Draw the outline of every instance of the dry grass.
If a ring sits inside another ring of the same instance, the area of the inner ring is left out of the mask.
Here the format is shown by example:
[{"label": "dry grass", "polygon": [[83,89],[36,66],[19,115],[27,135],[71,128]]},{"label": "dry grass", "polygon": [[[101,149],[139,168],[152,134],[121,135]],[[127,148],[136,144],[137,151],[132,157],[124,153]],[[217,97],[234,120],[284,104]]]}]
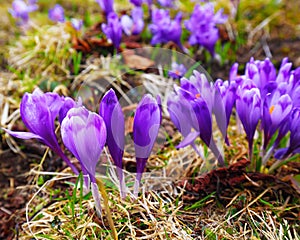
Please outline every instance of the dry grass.
[{"label": "dry grass", "polygon": [[[101,165],[102,170],[106,169],[107,175],[97,176],[102,178],[106,185],[110,208],[119,239],[216,239],[222,237],[221,239],[287,239],[291,240],[298,239],[299,224],[290,225],[287,220],[278,217],[272,210],[261,207],[260,201],[271,189],[266,189],[254,198],[250,192],[246,190],[240,192],[232,198],[230,203],[225,207],[220,206],[214,195],[204,200],[202,206],[194,209],[182,200],[183,189],[178,188],[174,183],[188,172],[197,157],[192,149],[169,151],[169,164],[164,168],[145,173],[143,184],[139,198],[135,199],[131,193],[133,189],[131,184],[134,180],[134,174],[125,171],[126,180],[129,192],[127,198],[122,200],[117,189],[117,180],[114,167],[110,165]],[[22,225],[21,239],[29,239],[33,237],[37,239],[112,239],[109,229],[107,220],[103,211],[103,220],[96,215],[94,209],[94,203],[91,197],[85,198],[80,196],[80,190],[74,191],[74,187],[60,188],[69,185],[65,182],[75,182],[75,177],[67,173],[53,174],[55,176],[41,187],[37,187],[34,195],[27,205],[28,217],[27,222]],[[238,211],[236,205],[243,199],[245,206]],[[152,165],[160,162],[158,157],[154,157],[149,161]],[[66,197],[64,191],[70,191],[76,194],[76,198],[70,193],[71,197]],[[55,200],[52,192],[57,192],[56,197],[65,197],[64,199]],[[43,174],[48,175],[53,173],[31,171],[35,174]],[[283,210],[292,207],[287,204],[282,206]],[[71,209],[72,203],[74,207],[73,215]],[[188,205],[191,210],[186,210]],[[295,209],[300,206],[294,205]]]}]

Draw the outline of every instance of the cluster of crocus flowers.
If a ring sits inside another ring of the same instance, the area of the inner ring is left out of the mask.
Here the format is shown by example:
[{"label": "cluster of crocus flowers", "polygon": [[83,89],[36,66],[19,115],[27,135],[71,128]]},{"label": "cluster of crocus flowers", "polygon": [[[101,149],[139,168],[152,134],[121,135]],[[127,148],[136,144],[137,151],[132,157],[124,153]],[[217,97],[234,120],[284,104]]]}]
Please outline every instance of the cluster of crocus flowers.
[{"label": "cluster of crocus flowers", "polygon": [[227,18],[228,17],[222,14],[223,10],[222,9],[215,13],[214,12],[214,7],[213,3],[206,3],[202,5],[197,4],[195,7],[190,19],[185,21],[185,27],[190,31],[189,44],[193,45],[197,44],[204,47],[210,52],[213,57],[215,53],[214,49],[216,43],[219,38],[219,33],[218,29],[216,25],[226,22]]},{"label": "cluster of crocus flowers", "polygon": [[167,43],[171,41],[178,45],[182,50],[184,48],[183,47],[181,43],[181,34],[182,30],[181,25],[182,13],[178,12],[174,19],[175,20],[171,20],[169,10],[161,9],[154,9],[152,12],[152,22],[149,26],[149,29],[153,35],[152,37],[151,44],[153,45]]},{"label": "cluster of crocus flowers", "polygon": [[19,20],[19,24],[22,25],[26,24],[28,22],[29,18],[29,13],[34,11],[38,9],[38,7],[35,0],[29,0],[28,3],[27,3],[22,0],[14,0],[12,4],[12,9],[9,9],[10,14],[15,18]]},{"label": "cluster of crocus flowers", "polygon": [[[237,93],[236,108],[246,133],[249,144],[250,152],[252,149],[253,137],[257,124],[261,122],[260,127],[263,131],[262,158],[262,163],[266,165],[266,162],[279,145],[281,140],[290,132],[290,136],[289,147],[275,151],[275,157],[280,158],[285,158],[292,154],[297,153],[297,145],[294,140],[299,140],[294,131],[298,128],[294,124],[299,122],[297,113],[300,103],[299,99],[300,85],[300,68],[292,70],[292,65],[287,58],[283,59],[279,70],[277,74],[274,66],[268,58],[263,61],[256,61],[252,58],[246,65],[245,74],[236,78],[240,83]],[[275,135],[275,139],[271,144],[271,140]]]},{"label": "cluster of crocus flowers", "polygon": [[[237,75],[238,64],[234,64],[230,72],[229,80],[225,81],[220,79],[216,80],[214,84],[208,82],[204,74],[201,74],[195,71],[191,79],[181,78],[179,87],[175,85],[175,90],[168,99],[168,108],[171,119],[184,137],[183,141],[177,146],[178,148],[190,145],[200,154],[194,143],[195,139],[198,137],[210,148],[218,160],[220,165],[224,165],[224,160],[220,154],[212,136],[212,115],[214,115],[219,129],[227,144],[230,144],[227,134],[227,130],[229,123],[231,114],[234,108],[246,134],[249,148],[249,158],[252,159],[253,151],[254,137],[258,127],[263,131],[262,155],[262,164],[266,164],[266,162],[273,153],[276,158],[281,159],[288,157],[293,154],[300,152],[299,115],[300,100],[299,96],[300,90],[300,68],[291,71],[292,64],[286,59],[283,59],[281,66],[277,74],[274,66],[268,58],[263,61],[255,61],[252,59],[247,63],[244,75]],[[277,149],[282,139],[286,136],[290,131],[290,139],[287,147],[281,149]],[[270,140],[275,137],[273,141]]]},{"label": "cluster of crocus flowers", "polygon": [[182,134],[184,138],[182,142],[176,148],[181,148],[190,145],[201,155],[202,155],[196,147],[195,140],[199,137],[207,145],[218,160],[219,165],[224,165],[224,159],[218,148],[214,139],[212,125],[213,127],[212,115],[215,115],[218,125],[224,136],[226,128],[222,125],[225,121],[225,108],[222,102],[220,93],[218,91],[214,91],[213,85],[209,83],[205,75],[194,70],[194,73],[189,79],[185,78],[181,78],[179,87],[175,84],[175,91],[169,96],[167,105],[171,120],[172,120],[177,128]]},{"label": "cluster of crocus flowers", "polygon": [[[96,166],[105,145],[107,146],[117,170],[117,174],[120,181],[120,193],[122,198],[126,198],[126,189],[122,163],[125,140],[125,128],[124,117],[121,106],[114,91],[111,89],[106,93],[101,101],[99,108],[99,114],[89,111],[82,105],[81,101],[75,102],[72,98],[66,97],[62,97],[55,93],[43,93],[40,89],[36,89],[32,94],[26,93],[22,99],[20,107],[21,118],[30,132],[19,132],[6,129],[4,130],[15,137],[23,139],[37,138],[46,145],[63,159],[76,175],[80,174],[78,170],[64,153],[61,148],[56,137],[55,126],[55,121],[57,117],[61,126],[61,136],[64,144],[80,163],[81,168],[85,181],[85,185],[87,189],[91,188],[98,213],[101,213],[100,194],[98,190],[96,179]],[[160,102],[159,97],[156,101],[151,95],[147,94],[142,99],[137,107],[134,119],[133,134],[133,140],[136,154],[137,172],[134,190],[134,195],[137,196],[143,171],[156,139],[161,121],[161,115]]]}]

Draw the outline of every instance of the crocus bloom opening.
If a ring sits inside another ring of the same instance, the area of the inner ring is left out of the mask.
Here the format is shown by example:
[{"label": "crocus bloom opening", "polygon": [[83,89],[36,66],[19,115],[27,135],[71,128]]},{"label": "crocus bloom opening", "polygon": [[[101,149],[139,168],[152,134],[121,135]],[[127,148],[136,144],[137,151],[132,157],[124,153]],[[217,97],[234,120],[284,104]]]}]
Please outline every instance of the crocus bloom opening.
[{"label": "crocus bloom opening", "polygon": [[118,99],[113,89],[110,89],[104,96],[100,104],[99,113],[102,118],[103,118],[106,125],[107,134],[107,138],[106,143],[113,160],[117,168],[117,172],[120,182],[120,190],[121,196],[123,199],[126,195],[126,188],[124,178],[122,161],[124,150],[125,125],[124,117],[121,106],[118,101]]},{"label": "crocus bloom opening", "polygon": [[116,13],[112,12],[110,13],[109,14],[107,20],[107,24],[103,23],[101,27],[102,27],[102,30],[106,36],[113,44],[116,49],[118,49],[120,45],[122,36],[122,26],[118,17]]},{"label": "crocus bloom opening", "polygon": [[175,126],[180,132],[183,135],[184,139],[177,147],[178,148],[191,144],[194,148],[196,150],[195,144],[194,143],[195,139],[199,136],[199,132],[193,133],[192,134],[192,129],[195,124],[196,123],[192,123],[194,116],[194,121],[197,121],[196,120],[195,116],[191,115],[193,112],[190,103],[183,97],[173,92],[168,98],[167,105],[168,111],[170,115],[170,117]]},{"label": "crocus bloom opening", "polygon": [[106,127],[103,119],[98,114],[89,111],[83,107],[77,107],[69,110],[61,125],[61,133],[63,142],[65,145],[73,154],[79,161],[81,165],[83,174],[88,175],[91,181],[92,187],[91,187],[93,196],[96,204],[96,208],[99,214],[101,214],[100,196],[96,182],[96,165],[99,159],[104,146],[105,145],[107,133],[106,132]]},{"label": "crocus bloom opening", "polygon": [[106,15],[107,16],[112,12],[114,12],[113,5],[114,1],[112,0],[96,0],[96,1],[99,5],[103,11]]},{"label": "crocus bloom opening", "polygon": [[65,20],[64,12],[64,8],[61,5],[57,4],[51,9],[49,9],[48,14],[49,19],[55,22],[64,22]]},{"label": "crocus bloom opening", "polygon": [[55,93],[44,93],[39,89],[35,89],[32,94],[25,93],[22,99],[20,107],[20,111],[21,117],[25,125],[31,132],[17,132],[6,130],[10,135],[23,139],[37,138],[38,139],[50,148],[62,158],[69,166],[75,174],[78,174],[78,170],[76,168],[64,154],[61,149],[58,143],[55,133],[55,126],[54,122],[60,110],[64,103],[64,99]]},{"label": "crocus bloom opening", "polygon": [[29,4],[27,4],[22,0],[14,0],[12,4],[12,9],[9,9],[10,14],[15,18],[18,19],[20,19],[20,24],[25,24],[28,22],[29,18],[29,13],[38,9],[38,6],[34,3],[36,2],[29,2]]},{"label": "crocus bloom opening", "polygon": [[181,79],[179,78],[183,77],[187,70],[185,66],[183,64],[179,64],[175,62],[174,61],[171,65],[171,70],[168,71],[168,75],[173,78],[176,79]]},{"label": "crocus bloom opening", "polygon": [[177,14],[174,20],[171,20],[170,15],[168,10],[160,9],[154,9],[152,13],[152,24],[148,25],[150,30],[153,35],[151,42],[152,46],[161,43],[166,43],[170,41],[172,41],[176,44],[182,49],[183,49],[180,38],[181,38],[181,23],[182,13],[180,12]]},{"label": "crocus bloom opening", "polygon": [[151,95],[147,94],[142,99],[138,105],[136,111],[134,118],[133,129],[133,138],[135,149],[136,160],[137,168],[137,172],[136,179],[134,187],[134,195],[136,196],[138,195],[139,187],[142,175],[148,159],[150,155],[156,139],[159,129],[161,118],[161,111],[159,106],[157,102]]},{"label": "crocus bloom opening", "polygon": [[214,7],[212,3],[207,3],[203,5],[197,4],[195,7],[190,19],[185,21],[185,26],[191,33],[189,40],[189,43],[192,45],[198,44],[204,47],[213,55],[215,54],[214,48],[217,41],[219,37],[219,32],[215,24],[220,24],[225,22],[228,17],[222,14],[223,10],[219,10],[215,15],[214,12]]},{"label": "crocus bloom opening", "polygon": [[[168,105],[168,109],[170,111],[170,116],[176,126],[182,133],[185,138],[177,147],[180,148],[189,145],[193,146],[195,150],[194,142],[198,135],[211,150],[218,160],[220,165],[224,165],[224,160],[213,139],[212,134],[212,114],[214,110],[218,122],[218,117],[225,122],[225,114],[224,105],[222,104],[221,95],[212,91],[212,89],[204,74],[200,74],[199,72],[195,71],[193,76],[189,80],[183,77],[180,81],[180,86],[182,87],[175,86],[175,91],[179,97],[172,99],[169,98]],[[223,107],[218,108],[214,106],[214,99],[218,94],[219,98],[218,104]],[[186,123],[187,127],[182,127]],[[179,99],[185,99],[185,102]],[[182,108],[186,109],[183,112]],[[194,131],[190,130],[193,127]],[[223,129],[226,131],[225,126]],[[171,97],[175,97],[172,94]],[[184,116],[181,114],[185,113]]]},{"label": "crocus bloom opening", "polygon": [[121,23],[123,30],[124,31],[126,35],[136,35],[142,32],[142,31],[144,27],[143,12],[142,8],[137,7],[132,10],[131,17],[130,17],[127,15],[123,15],[121,18]]}]

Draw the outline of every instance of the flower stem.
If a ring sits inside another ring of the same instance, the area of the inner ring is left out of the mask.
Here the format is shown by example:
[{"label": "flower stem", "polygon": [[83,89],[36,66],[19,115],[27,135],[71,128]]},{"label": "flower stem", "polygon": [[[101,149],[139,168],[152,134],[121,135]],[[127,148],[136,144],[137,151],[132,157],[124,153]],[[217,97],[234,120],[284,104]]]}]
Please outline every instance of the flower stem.
[{"label": "flower stem", "polygon": [[225,163],[224,159],[217,146],[213,139],[212,139],[210,143],[209,147],[217,159],[218,160],[218,164],[221,166],[224,166],[225,164]]},{"label": "flower stem", "polygon": [[119,181],[120,195],[122,199],[125,199],[127,192],[125,182],[124,174],[122,168],[117,167],[117,172],[119,179]]},{"label": "flower stem", "polygon": [[134,195],[137,199],[138,195],[140,186],[140,182],[142,177],[142,173],[137,172],[136,175],[136,177],[134,185]]},{"label": "flower stem", "polygon": [[108,197],[106,192],[105,187],[101,179],[99,178],[96,179],[97,184],[99,187],[101,194],[103,198],[105,211],[106,211],[106,215],[110,228],[112,232],[112,235],[114,240],[118,240],[118,237],[117,232],[115,228],[111,213],[109,206],[109,204]]},{"label": "flower stem", "polygon": [[64,160],[71,169],[76,175],[79,175],[79,171],[78,170],[71,162],[68,157],[64,154],[60,148],[59,148],[55,151],[62,159],[63,160]]}]

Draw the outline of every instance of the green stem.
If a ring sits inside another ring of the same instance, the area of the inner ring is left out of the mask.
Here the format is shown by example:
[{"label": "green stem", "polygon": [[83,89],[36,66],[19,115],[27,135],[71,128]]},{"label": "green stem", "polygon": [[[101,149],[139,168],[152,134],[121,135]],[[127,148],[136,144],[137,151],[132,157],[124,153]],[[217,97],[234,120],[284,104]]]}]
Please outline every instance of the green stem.
[{"label": "green stem", "polygon": [[118,240],[118,237],[117,232],[115,228],[111,213],[109,206],[109,202],[105,187],[101,179],[99,178],[96,179],[97,185],[98,185],[102,196],[104,201],[104,207],[106,212],[106,216],[111,230],[112,232],[113,238],[114,240]]}]

